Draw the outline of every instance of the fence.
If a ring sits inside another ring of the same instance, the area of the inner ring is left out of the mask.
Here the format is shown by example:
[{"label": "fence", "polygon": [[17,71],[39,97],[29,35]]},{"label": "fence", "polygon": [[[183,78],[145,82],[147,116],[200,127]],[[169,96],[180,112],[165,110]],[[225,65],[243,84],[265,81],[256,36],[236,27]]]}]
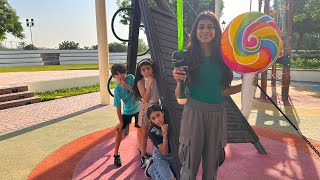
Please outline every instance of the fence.
[{"label": "fence", "polygon": [[[33,50],[27,51],[17,50],[15,51],[0,51],[0,68],[3,67],[29,66],[57,65],[72,64],[98,64],[98,50]],[[126,63],[127,57],[127,53],[109,53],[109,61],[111,64],[118,63]],[[139,60],[146,58],[150,58],[150,55],[145,55],[143,56],[139,56],[138,59]]]},{"label": "fence", "polygon": [[[98,64],[98,50],[33,50],[27,51],[17,50],[15,51],[0,51],[0,68],[5,67],[28,66],[58,65],[71,64]],[[320,70],[299,70],[291,69],[290,76],[291,74],[291,80],[302,81],[307,81],[320,82]],[[127,53],[109,53],[109,61],[111,64],[118,63],[126,63],[127,57]],[[145,58],[150,58],[150,55],[143,56],[139,56],[138,60]],[[280,78],[282,72],[278,71],[277,73]],[[239,74],[234,73],[235,77],[240,77]],[[270,77],[267,78],[270,79]]]}]

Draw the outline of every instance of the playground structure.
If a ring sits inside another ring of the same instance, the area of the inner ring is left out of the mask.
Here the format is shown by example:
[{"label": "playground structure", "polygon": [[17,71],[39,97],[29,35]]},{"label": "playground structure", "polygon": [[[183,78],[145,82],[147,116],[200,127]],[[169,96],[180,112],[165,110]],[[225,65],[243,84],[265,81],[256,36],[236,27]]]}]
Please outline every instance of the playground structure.
[{"label": "playground structure", "polygon": [[[155,0],[155,4],[150,4],[146,1],[139,1],[133,0],[131,4],[130,25],[128,44],[128,51],[127,62],[128,72],[134,74],[136,66],[137,50],[138,41],[140,24],[142,17],[147,37],[152,59],[155,60],[156,77],[160,77],[158,81],[162,104],[167,112],[171,131],[170,137],[175,159],[178,161],[177,155],[178,147],[178,141],[180,125],[180,120],[182,112],[182,107],[177,104],[174,94],[175,84],[171,74],[172,70],[171,57],[172,53],[177,49],[177,26],[174,15],[164,0]],[[231,98],[227,96],[226,101],[228,120],[227,124],[228,128],[228,143],[253,143],[260,153],[266,153],[257,136],[239,110]],[[288,103],[290,78],[290,67],[291,45],[290,40],[292,36],[292,0],[287,0],[285,6],[278,8],[277,0],[275,3],[275,11],[271,14],[275,17],[280,11],[288,10],[286,17],[288,21],[283,20],[282,26],[282,33],[284,41],[284,45],[282,53],[282,57],[278,59],[277,63],[282,64],[282,87],[281,100]],[[261,87],[259,86],[261,91],[260,98],[264,99],[268,98],[272,103],[272,99],[267,94],[267,70],[261,74]],[[276,86],[276,65],[272,65],[271,86]],[[264,0],[264,13],[270,15],[270,0]],[[217,0],[215,9],[219,19],[220,12],[220,4]],[[261,13],[262,0],[259,0],[259,10]],[[287,119],[304,139],[304,137],[294,125]],[[192,9],[189,4],[185,1],[188,7]],[[286,117],[279,108],[277,109]],[[123,10],[129,10],[129,8],[123,8]],[[273,102],[276,107],[277,105]],[[121,9],[116,12],[121,11]],[[192,10],[195,14],[196,12]]]},{"label": "playground structure", "polygon": [[[168,115],[171,129],[170,139],[173,152],[178,152],[178,141],[182,108],[176,101],[174,94],[175,82],[172,77],[172,66],[171,55],[178,48],[177,38],[177,27],[175,15],[164,0],[156,0],[155,4],[150,4],[146,1],[137,1],[133,0],[131,4],[130,26],[129,37],[129,47],[127,63],[129,72],[134,74],[137,54],[137,42],[139,34],[139,28],[143,26],[140,24],[142,18],[144,25],[152,58],[155,62],[156,74],[158,78],[159,90],[161,97],[161,101]],[[273,16],[276,22],[279,22],[278,14],[288,10],[281,16],[282,36],[284,42],[282,55],[277,61],[282,67],[282,84],[281,101],[287,104],[289,96],[290,74],[291,41],[292,33],[293,4],[292,0],[286,0],[284,6],[280,6],[276,0],[274,6],[274,11],[270,13],[270,0],[264,0],[264,13]],[[260,153],[266,153],[266,152],[255,133],[231,98],[227,96],[226,102],[228,121],[227,120],[228,138],[228,143],[253,143]],[[257,86],[261,89],[260,99],[269,99],[278,109],[289,122],[297,131],[303,139],[307,139],[299,132],[299,130],[286,116],[277,106],[267,94],[267,70],[261,74],[261,87]],[[277,74],[276,64],[272,65],[271,84],[271,88],[276,86]],[[220,12],[220,3],[216,2],[215,10],[218,14],[218,19]],[[259,0],[259,10],[261,13],[262,4],[262,0]],[[193,12],[196,13],[188,3],[184,1]],[[318,154],[316,148],[309,146]],[[174,155],[178,161],[177,154]],[[271,89],[275,92],[275,87]],[[184,37],[187,37],[186,32]]]},{"label": "playground structure", "polygon": [[[84,113],[70,118],[62,117],[55,119],[49,118],[49,125],[38,125],[9,133],[1,136],[2,153],[0,156],[7,162],[7,156],[15,156],[12,165],[8,164],[2,168],[0,175],[6,175],[10,180],[10,175],[6,171],[12,167],[11,174],[17,175],[24,169],[24,174],[16,177],[23,177],[29,179],[46,179],[50,177],[56,179],[109,179],[145,179],[142,170],[139,166],[139,161],[136,149],[127,147],[133,147],[135,142],[135,133],[134,128],[129,128],[132,130],[123,143],[129,145],[122,148],[131,151],[127,153],[121,150],[125,166],[118,168],[113,168],[112,153],[113,134],[112,129],[117,120],[114,116],[114,110],[111,105],[91,112]],[[266,103],[257,98],[256,103],[252,110],[251,119],[244,119],[233,101],[237,102],[238,95],[226,99],[228,114],[229,143],[226,148],[227,157],[226,162],[219,170],[219,179],[258,179],[263,176],[267,179],[319,179],[320,175],[319,169],[319,158],[314,160],[315,155],[304,141],[293,133],[280,133],[274,129],[289,130],[292,126],[280,125],[282,117],[269,102]],[[151,40],[157,44],[149,45],[157,49],[150,52],[157,55],[156,66],[161,67],[165,70],[157,69],[157,76],[163,74],[166,79],[162,80],[168,88],[165,93],[172,95],[170,88],[176,85],[171,76],[171,53],[165,53],[176,50],[177,44],[173,36],[176,30],[174,17],[171,12],[158,8],[166,5],[160,3],[154,8],[144,7],[140,5],[149,1],[138,2],[142,18],[146,13],[154,26],[149,25],[145,27],[148,34],[147,27],[156,31],[150,34],[151,37],[157,37],[161,34],[171,41],[164,44],[161,38]],[[318,99],[306,99],[320,97],[305,90],[308,96],[301,96],[302,90],[295,87],[293,82],[290,87],[291,94],[295,107],[281,107],[309,138],[319,139],[316,126],[318,109],[317,105]],[[246,139],[239,139],[245,141],[249,143],[232,143],[230,136],[241,127],[253,140],[258,133],[260,140],[267,151],[268,155],[258,154],[256,146],[251,146],[252,140]],[[179,116],[182,107],[177,104],[173,96],[165,96],[164,101],[169,105],[175,116]],[[95,93],[95,98],[90,97],[87,101],[96,101],[87,111],[91,111],[96,104],[100,108],[99,93]],[[86,100],[84,97],[78,97],[78,101],[72,98],[70,102],[75,106]],[[60,140],[72,133],[82,133],[77,136],[64,141]],[[98,7],[103,9],[104,0],[96,0]],[[50,152],[44,153],[40,152],[48,149],[50,143],[55,145]],[[35,144],[35,138],[42,145],[35,147],[29,147]],[[155,24],[155,18],[160,22],[164,21],[169,24]],[[315,131],[313,137],[303,130]],[[257,125],[251,133],[251,126],[245,122],[249,121],[252,126]],[[163,25],[169,34],[162,33]],[[300,105],[296,101],[299,96],[302,100]],[[107,41],[99,36],[101,44]],[[100,75],[106,74],[109,72],[100,70]],[[112,104],[106,100],[102,98],[102,103]],[[303,123],[307,121],[310,126],[306,128]],[[66,123],[74,123],[70,132],[70,126]],[[99,50],[106,54],[106,49],[101,48]],[[68,104],[59,102],[58,107]],[[50,105],[43,103],[38,103],[45,107]],[[58,114],[53,107],[51,113]],[[30,163],[30,159],[36,159],[34,163]],[[46,136],[50,131],[53,136]],[[22,142],[17,146],[17,139]],[[95,125],[96,129],[88,130]],[[40,130],[45,134],[37,134]],[[107,58],[99,55],[101,64],[101,58]],[[11,123],[15,118],[9,118]],[[93,124],[93,120],[100,123]],[[299,109],[302,104],[305,108]],[[39,113],[44,111],[38,108]],[[12,142],[14,146],[6,143]],[[32,114],[37,114],[33,109]],[[22,122],[27,122],[25,117]],[[174,122],[179,126],[179,121]],[[14,153],[16,148],[19,153]],[[305,102],[309,102],[306,108]],[[107,89],[101,87],[102,91]],[[158,26],[162,31],[157,30]],[[266,87],[270,90],[270,85]],[[35,156],[30,156],[31,152]],[[56,125],[60,126],[59,130]],[[104,12],[100,10],[96,12]],[[62,108],[67,110],[70,108]]]},{"label": "playground structure", "polygon": [[[176,102],[174,92],[176,83],[172,76],[172,71],[173,67],[171,54],[176,50],[178,45],[177,38],[177,26],[175,16],[170,9],[164,0],[157,0],[155,6],[150,4],[146,1],[132,1],[131,6],[132,8],[130,17],[131,19],[129,35],[130,42],[128,46],[128,54],[127,65],[129,73],[134,74],[136,62],[139,31],[141,20],[142,17],[144,25],[152,58],[155,62],[155,68],[159,90],[161,102],[166,112],[167,118],[169,122],[170,134],[169,133],[170,142],[170,146],[177,162],[179,162],[178,153],[179,135],[180,123],[183,107]],[[255,146],[259,153],[265,154],[266,151],[260,142],[258,137],[238,108],[231,97],[227,97],[225,102],[227,110],[227,124],[228,134],[227,139],[228,143],[251,143]],[[184,37],[188,37],[186,33]]]},{"label": "playground structure", "polygon": [[[290,74],[290,66],[286,66],[285,64],[290,64],[291,50],[291,40],[292,36],[293,10],[293,0],[286,0],[284,5],[280,6],[279,5],[280,1],[276,0],[274,2],[274,11],[270,13],[270,0],[264,0],[264,13],[273,16],[276,22],[279,24],[279,14],[282,13],[281,20],[282,27],[281,31],[283,39],[283,47],[282,56],[287,57],[286,61],[283,65],[282,70],[282,89],[281,94],[283,102],[284,101],[288,101],[289,96]],[[267,86],[267,73],[266,71],[262,73],[261,74],[261,86],[263,91],[266,92]],[[276,83],[276,78],[277,76],[276,71],[276,67],[275,63],[272,67],[272,75],[271,86],[275,87]],[[258,6],[259,12],[261,12],[262,2],[262,0],[259,0],[259,4]],[[260,97],[261,98],[266,98],[265,94],[261,92]]]}]

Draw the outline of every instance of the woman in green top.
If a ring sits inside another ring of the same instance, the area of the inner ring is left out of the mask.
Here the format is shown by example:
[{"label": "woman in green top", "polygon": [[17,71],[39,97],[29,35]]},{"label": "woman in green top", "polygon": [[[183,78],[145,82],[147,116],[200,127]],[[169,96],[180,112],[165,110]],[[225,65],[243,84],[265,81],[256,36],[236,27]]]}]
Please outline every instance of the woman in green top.
[{"label": "woman in green top", "polygon": [[222,34],[221,28],[215,15],[211,12],[202,12],[195,21],[190,36],[189,43],[187,47],[191,60],[189,64],[187,74],[181,67],[175,67],[173,71],[174,79],[178,82],[175,93],[178,98],[179,86],[179,80],[187,80],[187,84],[190,94],[184,108],[181,121],[179,154],[180,161],[182,165],[180,173],[181,180],[190,179],[196,179],[196,177],[201,159],[203,171],[202,179],[217,179],[217,170],[220,162],[224,160],[218,157],[223,157],[221,153],[225,153],[223,149],[226,144],[226,112],[224,104],[224,97],[241,91],[241,84],[236,86],[231,86],[231,82],[233,78],[233,73],[224,63],[220,51],[220,41]]}]

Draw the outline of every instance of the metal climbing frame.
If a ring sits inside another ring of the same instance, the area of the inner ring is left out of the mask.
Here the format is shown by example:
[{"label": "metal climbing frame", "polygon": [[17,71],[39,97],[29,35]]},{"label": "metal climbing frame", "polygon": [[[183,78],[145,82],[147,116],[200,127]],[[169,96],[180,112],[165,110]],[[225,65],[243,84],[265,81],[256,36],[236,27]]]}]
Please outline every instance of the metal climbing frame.
[{"label": "metal climbing frame", "polygon": [[[148,4],[148,0],[133,0],[132,2],[135,6],[136,9],[140,9],[140,11],[136,17],[141,16],[144,22],[147,37],[152,59],[155,61],[155,73],[160,95],[161,103],[163,105],[169,125],[169,131],[170,147],[177,162],[178,165],[179,163],[178,153],[179,143],[180,121],[181,119],[183,107],[177,103],[174,93],[176,85],[176,83],[172,75],[173,66],[172,63],[172,54],[177,48],[177,28],[175,15],[170,10],[169,6],[162,0],[154,0],[155,4]],[[266,154],[266,152],[258,137],[241,112],[230,96],[225,99],[227,114],[227,139],[228,143],[252,143],[261,154]],[[129,63],[133,65],[137,62],[132,58]],[[132,33],[134,29],[130,29],[130,33]],[[138,24],[134,28],[138,29]],[[185,39],[187,39],[187,34],[185,34]],[[129,36],[133,37],[133,33]],[[127,53],[134,53],[131,51]]]}]

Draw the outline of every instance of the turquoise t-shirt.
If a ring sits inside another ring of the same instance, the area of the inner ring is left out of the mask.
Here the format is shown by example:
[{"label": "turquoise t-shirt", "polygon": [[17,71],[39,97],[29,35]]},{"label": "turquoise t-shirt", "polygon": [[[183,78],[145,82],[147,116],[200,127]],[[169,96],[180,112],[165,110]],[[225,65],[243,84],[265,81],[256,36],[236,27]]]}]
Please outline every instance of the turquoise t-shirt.
[{"label": "turquoise t-shirt", "polygon": [[[121,85],[117,84],[114,91],[114,106],[117,107],[121,107],[121,99],[123,102],[123,114],[130,115],[134,114],[138,112],[139,112],[140,107],[140,103],[138,99],[136,99],[133,93],[129,90],[120,86]],[[132,74],[128,74],[126,77],[126,84],[132,86],[133,88],[134,81],[134,77]]]},{"label": "turquoise t-shirt", "polygon": [[224,102],[224,98],[222,95],[222,70],[219,63],[218,62],[214,60],[211,63],[209,57],[204,57],[201,62],[200,67],[200,73],[197,82],[193,82],[189,85],[190,95],[191,98],[199,101],[202,102],[210,104],[220,104]]}]

